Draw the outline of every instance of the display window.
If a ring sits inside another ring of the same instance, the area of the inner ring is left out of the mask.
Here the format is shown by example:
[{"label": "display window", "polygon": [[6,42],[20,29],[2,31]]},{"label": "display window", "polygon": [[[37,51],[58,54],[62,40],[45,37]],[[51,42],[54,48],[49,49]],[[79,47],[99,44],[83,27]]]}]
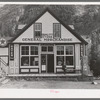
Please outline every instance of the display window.
[{"label": "display window", "polygon": [[57,66],[61,66],[64,62],[66,62],[66,66],[74,66],[74,46],[72,45],[67,45],[65,46],[57,46],[57,50],[56,53],[57,51],[56,55],[57,53],[56,58],[56,64]]},{"label": "display window", "polygon": [[21,66],[38,66],[39,64],[38,65],[39,60],[38,57],[39,59],[38,54],[38,46],[21,46]]},{"label": "display window", "polygon": [[58,66],[62,66],[64,60],[64,56],[58,56],[56,57],[57,61],[56,61]]}]

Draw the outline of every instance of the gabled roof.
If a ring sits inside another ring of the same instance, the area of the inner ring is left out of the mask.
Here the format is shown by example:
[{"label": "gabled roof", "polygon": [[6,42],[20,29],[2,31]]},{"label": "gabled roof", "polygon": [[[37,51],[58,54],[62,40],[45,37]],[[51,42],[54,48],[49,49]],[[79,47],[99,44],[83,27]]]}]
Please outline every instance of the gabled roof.
[{"label": "gabled roof", "polygon": [[11,42],[12,42],[16,39],[25,31],[33,24],[44,14],[47,12],[48,12],[57,20],[67,29],[69,30],[67,31],[69,31],[77,38],[83,43],[86,44],[88,44],[83,38],[72,29],[67,25],[60,20],[49,8],[46,8],[37,18],[32,21],[30,22],[32,23],[27,24],[14,38],[12,38]]}]

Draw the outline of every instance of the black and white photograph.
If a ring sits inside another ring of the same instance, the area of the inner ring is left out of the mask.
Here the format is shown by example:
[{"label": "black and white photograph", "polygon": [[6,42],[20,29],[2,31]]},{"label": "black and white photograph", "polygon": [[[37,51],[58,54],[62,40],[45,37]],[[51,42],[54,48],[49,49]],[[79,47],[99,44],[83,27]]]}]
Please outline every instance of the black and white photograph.
[{"label": "black and white photograph", "polygon": [[96,90],[95,89],[100,90],[100,5],[80,4],[42,4],[4,4],[0,4],[0,89],[26,89],[24,90],[31,89],[51,89],[50,92],[53,93],[59,93],[59,91],[53,89],[82,89]]}]

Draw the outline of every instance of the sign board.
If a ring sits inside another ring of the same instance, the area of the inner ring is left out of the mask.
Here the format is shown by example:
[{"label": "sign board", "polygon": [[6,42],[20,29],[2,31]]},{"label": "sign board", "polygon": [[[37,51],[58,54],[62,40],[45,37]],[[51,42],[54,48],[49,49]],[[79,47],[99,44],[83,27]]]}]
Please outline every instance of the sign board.
[{"label": "sign board", "polygon": [[2,38],[0,40],[0,46],[6,46],[7,42],[6,39]]},{"label": "sign board", "polygon": [[14,44],[10,44],[10,60],[14,60]]},{"label": "sign board", "polygon": [[80,48],[81,50],[80,49],[81,53],[80,51],[81,54],[80,54],[82,58],[84,54],[84,49],[82,44]]},{"label": "sign board", "polygon": [[72,41],[72,38],[63,38],[57,37],[53,37],[53,34],[41,34],[43,35],[39,38],[40,37],[30,38],[22,38],[22,41],[47,41],[45,42],[50,41]]}]

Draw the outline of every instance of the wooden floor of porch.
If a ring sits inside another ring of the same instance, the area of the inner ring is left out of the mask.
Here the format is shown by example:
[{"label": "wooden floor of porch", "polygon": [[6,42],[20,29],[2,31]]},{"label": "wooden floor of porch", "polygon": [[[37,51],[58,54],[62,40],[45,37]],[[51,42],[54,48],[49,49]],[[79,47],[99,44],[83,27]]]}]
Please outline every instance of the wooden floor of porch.
[{"label": "wooden floor of porch", "polygon": [[32,80],[36,79],[37,81],[37,79],[42,80],[40,79],[45,80],[49,80],[47,79],[52,80],[61,80],[74,81],[78,80],[79,81],[85,80],[85,81],[89,80],[87,81],[91,80],[89,81],[93,80],[93,77],[91,76],[85,76],[84,79],[81,73],[76,73],[78,74],[74,73],[70,74],[72,73],[69,74],[69,73],[66,74],[17,74],[11,75],[7,75],[8,78],[15,79],[15,80],[18,79],[16,80],[21,79]]},{"label": "wooden floor of porch", "polygon": [[71,77],[77,76],[81,76],[81,73],[76,74],[74,73],[72,74],[16,74],[6,75],[9,77],[60,77],[71,76],[69,77],[73,76]]}]

